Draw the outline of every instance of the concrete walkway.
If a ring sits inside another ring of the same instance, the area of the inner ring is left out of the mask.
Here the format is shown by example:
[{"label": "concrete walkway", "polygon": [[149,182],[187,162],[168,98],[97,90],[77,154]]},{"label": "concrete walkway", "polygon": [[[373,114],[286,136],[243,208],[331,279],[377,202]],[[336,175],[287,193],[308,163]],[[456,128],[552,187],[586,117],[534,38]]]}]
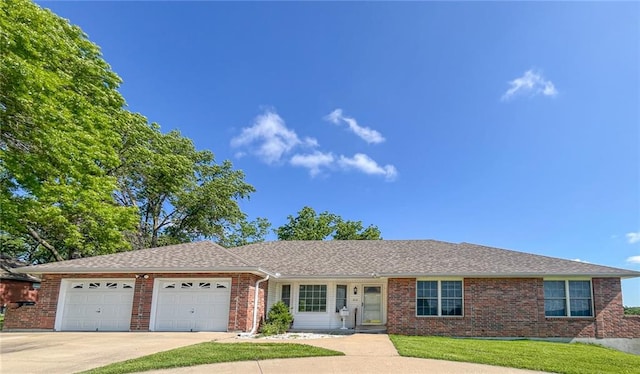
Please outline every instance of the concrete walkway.
[{"label": "concrete walkway", "polygon": [[219,343],[250,342],[274,342],[306,344],[343,352],[346,356],[284,359],[213,364],[145,372],[157,374],[180,373],[210,373],[223,374],[227,373],[266,374],[290,374],[358,373],[415,373],[448,374],[470,373],[481,374],[514,374],[535,373],[539,372],[476,364],[424,359],[400,357],[386,334],[356,334],[344,337],[300,340],[298,339],[280,340],[252,339],[220,339]]}]

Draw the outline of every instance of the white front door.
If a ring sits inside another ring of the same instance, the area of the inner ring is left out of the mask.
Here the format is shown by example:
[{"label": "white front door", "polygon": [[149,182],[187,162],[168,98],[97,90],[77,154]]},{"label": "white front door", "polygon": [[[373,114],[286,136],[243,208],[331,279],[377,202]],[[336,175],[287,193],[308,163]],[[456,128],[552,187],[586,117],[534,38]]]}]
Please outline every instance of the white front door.
[{"label": "white front door", "polygon": [[363,296],[363,301],[362,324],[382,324],[383,317],[382,312],[382,286],[371,286],[364,285]]},{"label": "white front door", "polygon": [[157,290],[154,302],[155,312],[154,331],[227,331],[229,313],[231,281],[227,279],[168,279],[158,279],[155,286]]},{"label": "white front door", "polygon": [[61,291],[62,311],[56,328],[63,331],[128,331],[130,327],[135,281],[131,279],[97,279],[81,280],[72,279],[63,281]]}]

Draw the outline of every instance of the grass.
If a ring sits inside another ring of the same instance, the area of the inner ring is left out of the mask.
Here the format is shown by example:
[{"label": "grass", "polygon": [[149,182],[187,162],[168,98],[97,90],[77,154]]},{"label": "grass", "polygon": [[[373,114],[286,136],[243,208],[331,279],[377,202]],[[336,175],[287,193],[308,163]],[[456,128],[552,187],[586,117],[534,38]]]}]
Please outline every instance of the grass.
[{"label": "grass", "polygon": [[449,338],[390,335],[391,340],[401,356],[468,362],[558,373],[577,374],[607,374],[640,373],[640,356],[634,355],[595,345],[575,343],[560,343],[525,340],[510,340],[512,341]]},{"label": "grass", "polygon": [[287,343],[223,343],[208,342],[179,348],[112,364],[84,372],[88,374],[104,374],[129,373],[160,369],[182,367],[216,363],[241,361],[304,357],[333,356],[345,355],[343,353],[307,345]]}]

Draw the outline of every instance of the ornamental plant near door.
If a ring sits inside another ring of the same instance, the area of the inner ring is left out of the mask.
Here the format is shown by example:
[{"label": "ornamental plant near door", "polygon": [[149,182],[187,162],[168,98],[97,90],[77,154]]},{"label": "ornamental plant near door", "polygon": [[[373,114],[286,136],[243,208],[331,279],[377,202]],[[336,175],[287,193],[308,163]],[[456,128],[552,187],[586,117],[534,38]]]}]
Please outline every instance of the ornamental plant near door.
[{"label": "ornamental plant near door", "polygon": [[288,306],[281,301],[278,301],[271,307],[268,313],[267,318],[267,322],[263,325],[261,330],[262,334],[267,336],[272,335],[285,333],[289,328],[293,321],[293,317],[289,310]]}]

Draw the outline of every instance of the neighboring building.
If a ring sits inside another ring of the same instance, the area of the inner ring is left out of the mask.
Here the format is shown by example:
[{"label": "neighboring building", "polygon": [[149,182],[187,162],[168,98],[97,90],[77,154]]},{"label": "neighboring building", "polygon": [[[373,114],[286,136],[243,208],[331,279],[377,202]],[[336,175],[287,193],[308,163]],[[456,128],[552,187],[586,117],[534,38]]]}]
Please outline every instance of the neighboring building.
[{"label": "neighboring building", "polygon": [[260,243],[229,249],[205,241],[32,266],[18,271],[43,275],[38,304],[11,309],[5,318],[5,329],[39,329],[64,331],[251,331],[270,306],[280,300],[289,305],[294,316],[293,329],[324,330],[341,327],[340,308],[348,308],[347,327],[369,326],[400,334],[494,337],[640,338],[640,318],[624,317],[620,279],[640,276],[640,272],[464,243],[457,244],[431,240],[381,241],[284,241]]},{"label": "neighboring building", "polygon": [[0,253],[0,311],[3,312],[8,303],[22,301],[36,301],[37,297],[38,289],[40,285],[40,279],[31,275],[22,273],[15,273],[15,268],[27,266],[27,264],[14,258]]}]

